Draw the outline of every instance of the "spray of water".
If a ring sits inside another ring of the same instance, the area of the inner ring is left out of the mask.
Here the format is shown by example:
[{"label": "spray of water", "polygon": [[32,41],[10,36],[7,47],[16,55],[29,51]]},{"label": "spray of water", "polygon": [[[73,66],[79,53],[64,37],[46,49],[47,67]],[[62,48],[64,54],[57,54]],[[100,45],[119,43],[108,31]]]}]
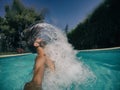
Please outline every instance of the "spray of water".
[{"label": "spray of water", "polygon": [[[94,74],[80,61],[78,61],[76,57],[76,53],[73,49],[73,48],[67,41],[67,39],[65,35],[62,31],[55,27],[49,24],[45,23],[39,23],[35,25],[34,25],[31,29],[33,28],[39,30],[36,32],[38,33],[33,36],[36,37],[40,37],[44,39],[47,43],[47,46],[45,48],[45,53],[54,61],[55,65],[55,72],[50,71],[47,67],[45,71],[42,87],[43,87],[43,90],[65,90],[63,89],[67,88],[67,90],[70,90],[70,86],[73,84],[75,84],[76,87],[87,82],[87,84],[91,84],[89,82],[93,81],[95,78]],[[39,32],[40,30],[40,34]]]}]

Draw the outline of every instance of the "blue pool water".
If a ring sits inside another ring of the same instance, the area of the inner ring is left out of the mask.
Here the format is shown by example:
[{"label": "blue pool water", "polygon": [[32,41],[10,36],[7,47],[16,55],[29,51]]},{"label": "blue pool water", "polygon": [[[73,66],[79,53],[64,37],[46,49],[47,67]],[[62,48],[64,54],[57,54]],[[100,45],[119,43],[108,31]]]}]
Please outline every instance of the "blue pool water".
[{"label": "blue pool water", "polygon": [[[96,77],[96,79],[94,83],[91,83],[91,85],[83,84],[85,85],[80,85],[78,90],[120,90],[120,49],[115,49],[113,50],[107,50],[89,51],[79,51],[76,56],[78,57],[78,59],[87,65],[88,68],[93,72]],[[0,90],[22,90],[25,83],[31,79],[32,71],[34,62],[35,54],[28,54],[30,55],[16,56],[14,57],[0,58]],[[76,85],[71,85],[71,89],[69,88],[71,90],[77,90],[73,87]],[[69,89],[64,89],[67,90]]]}]

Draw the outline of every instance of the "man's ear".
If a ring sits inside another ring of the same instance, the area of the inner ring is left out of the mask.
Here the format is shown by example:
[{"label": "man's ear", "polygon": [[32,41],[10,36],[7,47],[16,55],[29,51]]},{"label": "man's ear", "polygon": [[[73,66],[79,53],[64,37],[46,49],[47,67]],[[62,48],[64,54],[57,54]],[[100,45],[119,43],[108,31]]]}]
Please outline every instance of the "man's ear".
[{"label": "man's ear", "polygon": [[35,43],[32,45],[36,47],[40,45],[39,44],[35,42]]}]

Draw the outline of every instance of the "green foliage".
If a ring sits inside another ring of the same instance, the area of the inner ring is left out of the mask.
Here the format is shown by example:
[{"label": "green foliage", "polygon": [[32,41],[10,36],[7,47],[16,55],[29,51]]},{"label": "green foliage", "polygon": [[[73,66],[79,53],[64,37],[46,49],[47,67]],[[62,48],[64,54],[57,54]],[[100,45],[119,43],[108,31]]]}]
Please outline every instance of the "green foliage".
[{"label": "green foliage", "polygon": [[84,22],[79,24],[73,31],[68,34],[69,42],[73,44],[73,46],[77,49],[82,49],[99,48],[105,48],[109,47],[120,46],[120,17],[119,19],[120,14],[120,10],[117,10],[120,8],[119,1],[120,0],[105,0],[105,2],[100,5],[100,6],[96,8],[94,12],[90,15],[89,16]]},{"label": "green foliage", "polygon": [[65,32],[67,35],[68,31],[68,23],[65,27]]},{"label": "green foliage", "polygon": [[35,23],[37,21],[43,21],[44,19],[43,13],[41,13],[42,11],[41,9],[40,13],[36,12],[34,8],[28,8],[23,5],[20,1],[21,0],[13,0],[13,1],[12,5],[6,5],[5,8],[5,14],[4,18],[0,17],[0,33],[3,33],[5,36],[5,38],[2,38],[2,41],[6,42],[3,44],[7,44],[10,43],[10,46],[7,47],[6,45],[6,51],[10,51],[7,48],[13,47],[11,48],[15,49],[19,47],[22,47],[20,42],[22,41],[22,36],[21,36],[24,29],[33,23]]}]

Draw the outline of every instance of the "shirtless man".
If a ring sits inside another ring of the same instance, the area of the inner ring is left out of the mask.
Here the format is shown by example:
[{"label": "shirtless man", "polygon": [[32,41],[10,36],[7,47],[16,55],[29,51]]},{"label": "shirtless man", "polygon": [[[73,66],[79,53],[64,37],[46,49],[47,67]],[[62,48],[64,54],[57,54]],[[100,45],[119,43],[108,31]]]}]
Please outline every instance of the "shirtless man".
[{"label": "shirtless man", "polygon": [[51,60],[45,55],[44,50],[45,45],[42,40],[43,39],[37,38],[34,43],[34,47],[36,48],[37,54],[35,61],[34,67],[34,71],[32,80],[29,82],[25,84],[24,90],[42,90],[42,80],[44,75],[45,65],[48,66],[53,72],[55,70],[55,66],[52,60]]}]

